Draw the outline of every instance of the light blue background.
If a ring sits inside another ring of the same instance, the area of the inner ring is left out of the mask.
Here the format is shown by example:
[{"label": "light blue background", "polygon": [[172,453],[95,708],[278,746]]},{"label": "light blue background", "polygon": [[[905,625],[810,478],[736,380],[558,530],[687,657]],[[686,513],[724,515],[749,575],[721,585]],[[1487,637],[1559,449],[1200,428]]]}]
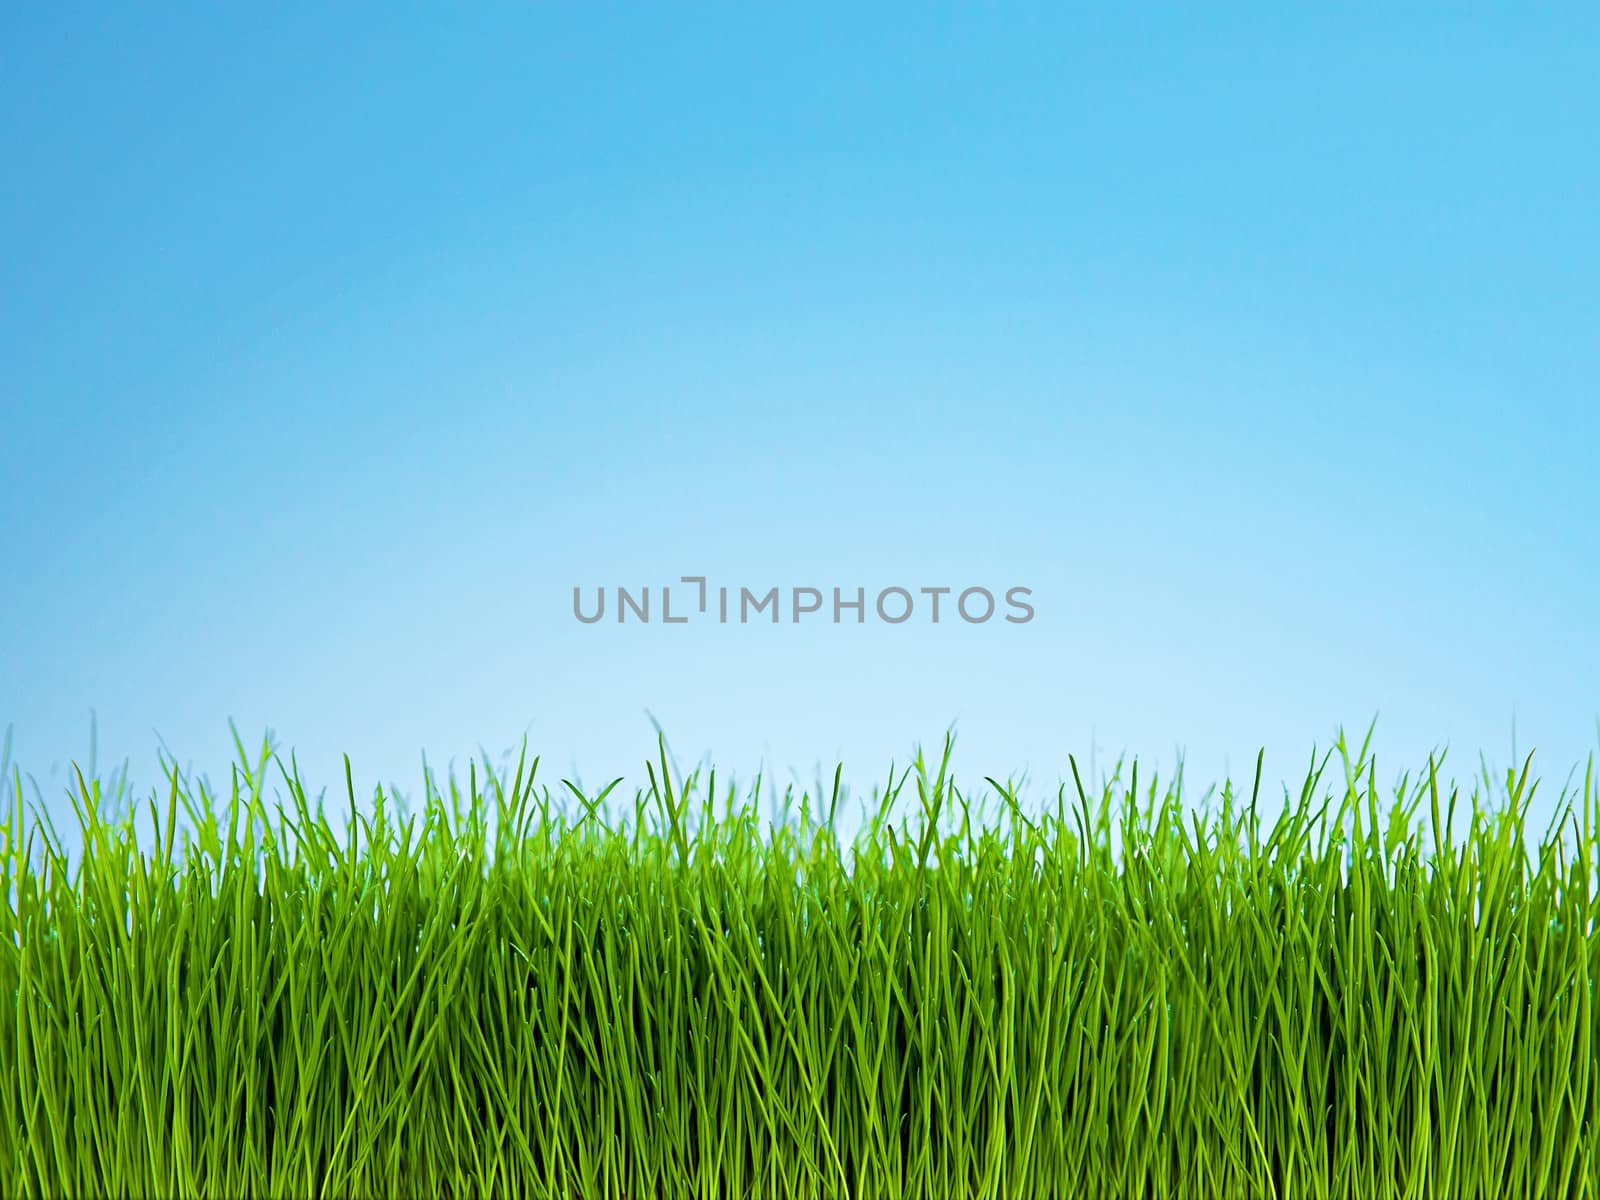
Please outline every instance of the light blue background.
[{"label": "light blue background", "polygon": [[[1319,13],[905,9],[858,13],[382,7],[177,13],[11,6],[0,19],[0,404],[0,723],[15,723],[17,757],[55,797],[98,712],[101,754],[154,783],[157,736],[185,761],[225,774],[231,716],[248,736],[270,725],[316,781],[334,784],[346,749],[364,785],[528,738],[558,772],[636,777],[660,719],[680,756],[813,774],[839,755],[862,783],[956,721],[964,774],[1028,772],[1053,789],[1069,753],[1187,759],[1190,777],[1245,772],[1263,744],[1272,778],[1299,773],[1313,742],[1377,716],[1381,775],[1448,743],[1462,771],[1533,748],[1556,781],[1595,747],[1600,291],[1599,29],[1593,11],[1399,14],[1388,5]],[[658,584],[692,571],[735,585],[1031,585],[1039,615],[1030,626],[587,628],[568,615],[572,585]]]}]

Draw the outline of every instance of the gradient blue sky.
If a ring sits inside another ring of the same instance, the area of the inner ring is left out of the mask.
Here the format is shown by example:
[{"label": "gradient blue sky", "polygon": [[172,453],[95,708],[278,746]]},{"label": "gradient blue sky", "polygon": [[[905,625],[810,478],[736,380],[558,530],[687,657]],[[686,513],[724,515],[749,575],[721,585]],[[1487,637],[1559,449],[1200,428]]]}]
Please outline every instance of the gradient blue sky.
[{"label": "gradient blue sky", "polygon": [[[347,749],[361,779],[415,780],[421,750],[440,762],[529,740],[560,771],[636,774],[661,719],[680,754],[800,772],[840,755],[863,782],[954,721],[967,775],[1025,770],[1053,786],[1070,752],[1188,758],[1190,775],[1245,770],[1264,744],[1272,777],[1299,772],[1313,742],[1377,716],[1381,772],[1448,742],[1461,768],[1538,745],[1546,775],[1561,776],[1596,745],[1600,382],[1599,22],[1594,12],[1297,11],[880,9],[863,12],[370,7],[172,10],[11,6],[0,17],[0,406],[0,720],[50,795],[99,714],[101,753],[152,779],[157,736],[187,762],[225,773],[231,716],[248,735],[270,726],[314,777],[332,784]],[[735,584],[1032,586],[1039,616],[1028,626],[582,628],[568,614],[573,584],[659,584],[690,571]]]}]

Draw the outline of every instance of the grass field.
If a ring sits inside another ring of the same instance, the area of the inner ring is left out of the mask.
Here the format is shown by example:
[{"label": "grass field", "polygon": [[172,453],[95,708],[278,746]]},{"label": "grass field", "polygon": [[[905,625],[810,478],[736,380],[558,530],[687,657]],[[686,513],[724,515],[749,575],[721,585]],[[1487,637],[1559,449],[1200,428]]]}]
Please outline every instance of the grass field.
[{"label": "grass field", "polygon": [[782,807],[698,772],[675,782],[663,754],[638,794],[586,795],[524,761],[419,793],[413,811],[340,782],[327,813],[283,763],[246,755],[220,795],[180,778],[128,811],[91,778],[73,785],[81,829],[68,843],[15,791],[4,848],[0,989],[15,1000],[0,1041],[0,1194],[9,1197],[1484,1197],[1600,1197],[1598,789],[1589,777],[1562,797],[1549,830],[1528,829],[1529,772],[1456,789],[1428,762],[1396,786],[1380,787],[1365,749],[1342,744],[1286,794],[1250,780],[1192,800],[1131,770],[1025,799],[997,780],[954,781],[946,757],[890,773],[871,798],[790,794]]}]

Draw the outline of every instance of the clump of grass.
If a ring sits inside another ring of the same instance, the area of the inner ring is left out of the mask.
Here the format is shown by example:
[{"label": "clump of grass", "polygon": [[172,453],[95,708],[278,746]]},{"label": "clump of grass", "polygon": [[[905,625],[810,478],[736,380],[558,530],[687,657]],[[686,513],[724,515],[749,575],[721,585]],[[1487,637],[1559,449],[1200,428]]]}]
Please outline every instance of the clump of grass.
[{"label": "clump of grass", "polygon": [[16,794],[4,848],[0,992],[15,1001],[0,1039],[0,1193],[12,1197],[1563,1197],[1600,1195],[1595,786],[1563,796],[1553,828],[1528,837],[1529,772],[1464,797],[1429,768],[1389,790],[1340,742],[1342,772],[1314,761],[1300,792],[1270,798],[1225,787],[1201,807],[1133,773],[1027,805],[998,780],[969,794],[940,762],[892,774],[846,838],[839,785],[796,801],[783,822],[699,772],[675,784],[663,757],[631,804],[536,782],[537,762],[427,790],[413,815],[379,792],[336,819],[267,756],[240,765],[222,796],[179,776],[139,814],[109,815],[98,783],[76,780],[81,849],[72,855]]}]

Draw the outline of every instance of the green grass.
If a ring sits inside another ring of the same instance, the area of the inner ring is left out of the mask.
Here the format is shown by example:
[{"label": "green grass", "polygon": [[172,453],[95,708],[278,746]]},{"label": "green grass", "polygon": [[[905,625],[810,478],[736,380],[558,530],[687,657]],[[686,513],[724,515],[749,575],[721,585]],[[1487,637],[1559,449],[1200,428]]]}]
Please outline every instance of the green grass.
[{"label": "green grass", "polygon": [[407,817],[393,796],[342,796],[331,817],[275,759],[243,759],[220,796],[182,779],[126,813],[91,779],[72,787],[82,829],[72,853],[16,791],[4,846],[0,990],[15,1001],[0,1042],[0,1196],[165,1197],[1600,1197],[1596,786],[1564,793],[1550,830],[1529,830],[1529,773],[1459,792],[1430,764],[1392,788],[1342,743],[1294,792],[1224,788],[1194,802],[1133,772],[1022,802],[998,780],[958,787],[945,760],[894,773],[870,800],[790,793],[778,822],[769,796],[743,795],[699,772],[675,784],[663,757],[633,798],[545,786],[534,762],[427,790]]}]

